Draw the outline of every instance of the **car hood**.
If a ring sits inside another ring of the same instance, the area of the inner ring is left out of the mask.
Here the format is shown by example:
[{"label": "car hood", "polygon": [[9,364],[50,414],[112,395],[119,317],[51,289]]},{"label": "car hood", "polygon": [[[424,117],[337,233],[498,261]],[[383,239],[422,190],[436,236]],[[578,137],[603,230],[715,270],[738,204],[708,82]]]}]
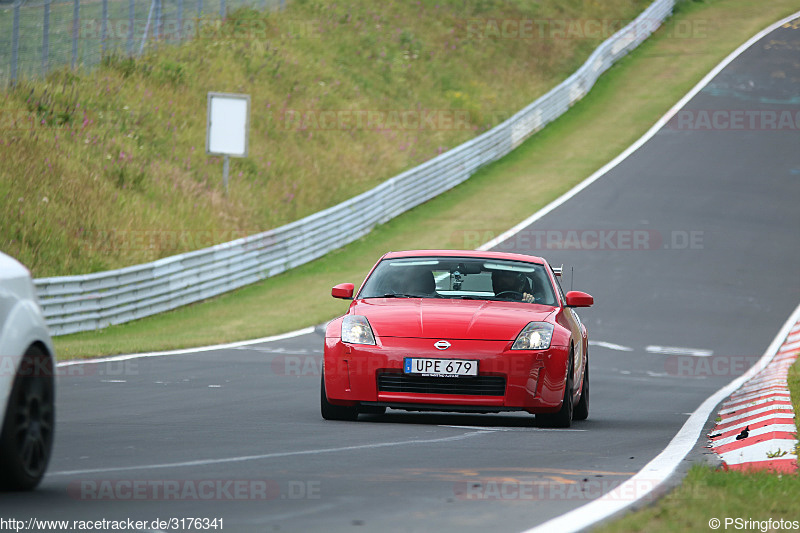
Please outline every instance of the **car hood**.
[{"label": "car hood", "polygon": [[400,337],[442,339],[487,340],[513,340],[527,323],[534,321],[543,321],[556,310],[553,307],[529,303],[476,300],[442,299],[422,299],[418,298],[396,299],[375,298],[355,301],[348,314],[363,315],[367,317],[376,336],[381,337]]}]

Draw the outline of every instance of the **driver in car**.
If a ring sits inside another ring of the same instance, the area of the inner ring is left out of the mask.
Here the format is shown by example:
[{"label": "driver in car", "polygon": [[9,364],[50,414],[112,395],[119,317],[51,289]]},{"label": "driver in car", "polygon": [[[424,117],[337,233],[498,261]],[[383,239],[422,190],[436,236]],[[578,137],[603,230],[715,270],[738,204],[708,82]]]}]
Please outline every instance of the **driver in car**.
[{"label": "driver in car", "polygon": [[502,270],[497,270],[492,272],[492,283],[495,296],[499,296],[513,299],[529,303],[535,303],[535,296],[528,291],[531,291],[526,277],[522,274],[517,272]]}]

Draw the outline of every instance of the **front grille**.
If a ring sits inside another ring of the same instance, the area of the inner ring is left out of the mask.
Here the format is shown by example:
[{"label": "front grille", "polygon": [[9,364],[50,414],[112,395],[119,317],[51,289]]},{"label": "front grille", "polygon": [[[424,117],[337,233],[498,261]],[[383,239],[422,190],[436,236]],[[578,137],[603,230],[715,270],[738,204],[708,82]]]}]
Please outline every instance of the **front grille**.
[{"label": "front grille", "polygon": [[386,372],[378,374],[378,391],[388,392],[460,395],[501,396],[505,394],[506,379],[502,376],[482,376],[455,378],[426,377],[407,374]]}]

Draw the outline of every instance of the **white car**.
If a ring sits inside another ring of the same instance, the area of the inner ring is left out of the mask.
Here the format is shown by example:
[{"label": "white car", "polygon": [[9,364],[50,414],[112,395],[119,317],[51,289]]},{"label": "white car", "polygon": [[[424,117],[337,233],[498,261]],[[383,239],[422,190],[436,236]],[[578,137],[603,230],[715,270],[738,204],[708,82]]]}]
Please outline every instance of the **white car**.
[{"label": "white car", "polygon": [[0,490],[31,490],[38,485],[45,473],[53,445],[55,418],[55,354],[49,332],[36,299],[35,291],[30,272],[18,261],[0,251],[0,412],[3,416],[0,437]]}]

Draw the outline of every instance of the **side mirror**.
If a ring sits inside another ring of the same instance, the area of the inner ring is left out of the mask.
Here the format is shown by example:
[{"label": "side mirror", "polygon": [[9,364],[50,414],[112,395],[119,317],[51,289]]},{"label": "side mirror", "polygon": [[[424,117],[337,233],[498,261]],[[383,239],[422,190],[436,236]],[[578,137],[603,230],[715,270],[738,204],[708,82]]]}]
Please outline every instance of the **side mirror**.
[{"label": "side mirror", "polygon": [[342,283],[333,287],[331,291],[331,295],[335,298],[344,299],[352,299],[354,291],[354,284],[350,283]]},{"label": "side mirror", "polygon": [[571,291],[566,294],[566,307],[589,307],[593,305],[593,297],[585,292],[577,291]]}]

